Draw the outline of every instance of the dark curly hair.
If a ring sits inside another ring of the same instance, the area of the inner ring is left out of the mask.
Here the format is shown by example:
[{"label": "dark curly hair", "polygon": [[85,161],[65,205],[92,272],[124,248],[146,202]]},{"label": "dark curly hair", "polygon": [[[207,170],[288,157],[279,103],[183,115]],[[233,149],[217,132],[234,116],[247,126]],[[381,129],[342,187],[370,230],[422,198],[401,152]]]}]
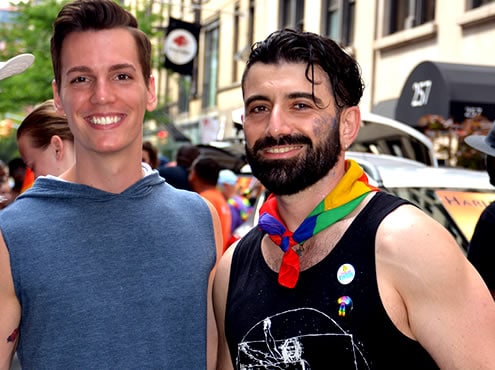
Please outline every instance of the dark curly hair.
[{"label": "dark curly hair", "polygon": [[314,33],[298,31],[290,29],[284,29],[272,33],[265,40],[253,44],[242,79],[243,90],[246,77],[250,69],[255,63],[278,64],[282,62],[295,63],[306,63],[306,78],[313,84],[313,100],[314,98],[314,66],[319,65],[327,74],[332,88],[332,92],[338,112],[346,107],[358,105],[362,96],[364,88],[360,68],[357,62],[336,43],[329,38]]}]

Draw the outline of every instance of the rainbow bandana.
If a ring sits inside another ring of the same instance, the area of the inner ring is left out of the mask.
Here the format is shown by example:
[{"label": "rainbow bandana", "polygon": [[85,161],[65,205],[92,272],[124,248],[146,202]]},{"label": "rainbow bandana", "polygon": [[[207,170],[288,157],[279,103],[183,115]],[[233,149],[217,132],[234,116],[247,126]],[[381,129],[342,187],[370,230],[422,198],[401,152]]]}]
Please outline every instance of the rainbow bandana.
[{"label": "rainbow bandana", "polygon": [[289,231],[278,214],[276,197],[271,194],[261,208],[258,228],[267,233],[273,242],[281,247],[284,253],[278,277],[279,284],[288,288],[293,288],[296,284],[300,273],[299,255],[292,247],[298,244],[302,246],[304,242],[321,231],[350,214],[360,203],[370,191],[377,191],[378,189],[369,185],[367,177],[362,168],[353,160],[346,160],[346,173],[337,185],[314,209],[294,232]]}]

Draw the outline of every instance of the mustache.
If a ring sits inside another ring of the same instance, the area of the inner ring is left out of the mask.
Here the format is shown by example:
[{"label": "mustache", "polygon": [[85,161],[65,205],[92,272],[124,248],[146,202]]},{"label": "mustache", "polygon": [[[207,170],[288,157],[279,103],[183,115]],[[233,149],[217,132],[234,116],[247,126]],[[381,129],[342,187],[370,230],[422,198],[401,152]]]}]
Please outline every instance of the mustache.
[{"label": "mustache", "polygon": [[258,140],[253,144],[252,151],[255,153],[266,148],[281,145],[296,145],[300,144],[305,145],[312,146],[311,139],[303,135],[300,134],[296,135],[288,135],[282,136],[275,138],[271,136],[268,136]]}]

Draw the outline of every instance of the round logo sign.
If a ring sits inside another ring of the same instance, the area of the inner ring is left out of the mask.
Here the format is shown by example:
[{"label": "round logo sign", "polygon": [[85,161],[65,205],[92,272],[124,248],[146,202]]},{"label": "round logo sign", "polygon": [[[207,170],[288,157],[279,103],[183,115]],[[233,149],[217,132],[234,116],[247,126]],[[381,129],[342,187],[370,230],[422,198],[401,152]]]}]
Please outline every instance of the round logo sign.
[{"label": "round logo sign", "polygon": [[184,29],[175,29],[168,34],[165,40],[164,45],[164,51],[167,58],[173,63],[179,65],[183,65],[188,63],[192,61],[196,55],[197,49],[197,42],[195,38],[192,33]]}]

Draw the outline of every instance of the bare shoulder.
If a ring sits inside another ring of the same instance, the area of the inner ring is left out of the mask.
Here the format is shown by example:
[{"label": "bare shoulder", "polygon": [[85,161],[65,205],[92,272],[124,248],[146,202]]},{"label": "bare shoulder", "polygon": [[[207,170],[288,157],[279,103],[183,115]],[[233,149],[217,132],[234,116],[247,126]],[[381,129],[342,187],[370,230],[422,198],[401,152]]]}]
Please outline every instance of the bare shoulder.
[{"label": "bare shoulder", "polygon": [[218,329],[218,346],[217,369],[232,369],[233,367],[231,361],[227,342],[225,334],[225,319],[227,298],[232,257],[234,251],[237,243],[227,249],[221,258],[216,270],[213,288],[213,303],[217,327]]},{"label": "bare shoulder", "polygon": [[[0,233],[0,293],[2,297],[15,295],[13,279],[11,271],[10,256],[6,244],[4,240],[1,231]],[[1,298],[0,302],[2,302]]]},{"label": "bare shoulder", "polygon": [[[405,205],[399,207],[388,215],[379,227],[376,242],[376,260],[377,276],[381,299],[390,318],[402,333],[421,343],[441,368],[485,368],[486,364],[495,365],[495,355],[490,346],[495,346],[495,305],[485,284],[449,232],[443,226],[419,209],[411,205]],[[470,363],[474,352],[479,353],[476,364]],[[472,301],[478,302],[476,316],[472,311]],[[478,334],[473,336],[473,330]]]},{"label": "bare shoulder", "polygon": [[232,261],[233,254],[238,242],[236,242],[227,249],[220,259],[215,276],[215,280],[214,289],[219,292],[223,297],[224,293],[226,297],[226,295],[229,281],[231,265]]},{"label": "bare shoulder", "polygon": [[0,368],[8,368],[16,346],[17,340],[17,330],[20,320],[20,307],[15,292],[11,271],[9,254],[3,238],[0,232],[0,335],[2,339],[0,343]]},{"label": "bare shoulder", "polygon": [[206,203],[209,209],[212,219],[213,226],[215,239],[215,245],[217,257],[217,264],[222,254],[223,248],[223,239],[221,227],[221,224],[219,216],[216,210],[211,202],[204,198],[203,199]]},{"label": "bare shoulder", "polygon": [[233,254],[237,245],[237,241],[227,249],[220,259],[216,269],[213,287],[213,296],[215,311],[220,314],[217,318],[220,317],[224,317],[228,291],[232,259]]},{"label": "bare shoulder", "polygon": [[437,253],[446,253],[461,256],[462,252],[458,245],[447,229],[420,209],[412,205],[404,205],[397,208],[386,217],[379,227],[377,237],[377,252],[399,257],[406,255],[410,257],[420,256],[426,253],[431,259]]},{"label": "bare shoulder", "polygon": [[412,205],[402,205],[388,215],[379,226],[376,239],[376,250],[377,272],[386,282],[399,292],[402,299],[406,300],[410,296],[416,296],[433,289],[441,290],[455,283],[460,277],[460,272],[470,273],[471,268],[462,250],[448,231],[442,225],[418,208]]}]

